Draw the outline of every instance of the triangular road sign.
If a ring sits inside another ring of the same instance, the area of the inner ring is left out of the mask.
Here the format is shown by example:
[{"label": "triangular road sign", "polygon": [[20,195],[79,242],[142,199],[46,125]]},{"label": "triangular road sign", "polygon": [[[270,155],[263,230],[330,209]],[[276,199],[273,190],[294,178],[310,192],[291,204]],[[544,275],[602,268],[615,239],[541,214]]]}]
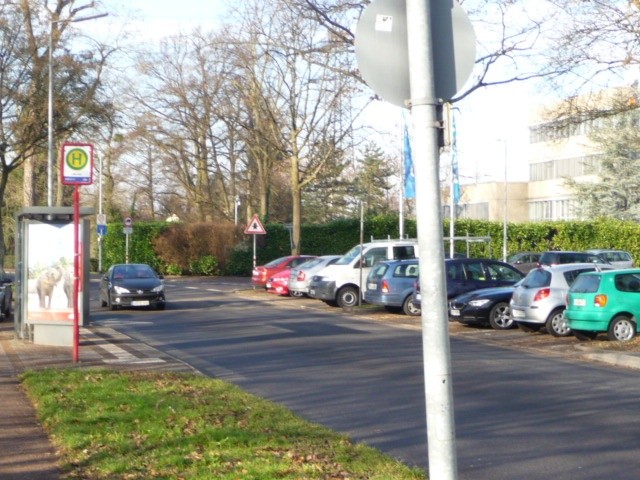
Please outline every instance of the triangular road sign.
[{"label": "triangular road sign", "polygon": [[259,218],[255,213],[253,217],[247,226],[244,231],[245,234],[266,234],[266,231]]}]

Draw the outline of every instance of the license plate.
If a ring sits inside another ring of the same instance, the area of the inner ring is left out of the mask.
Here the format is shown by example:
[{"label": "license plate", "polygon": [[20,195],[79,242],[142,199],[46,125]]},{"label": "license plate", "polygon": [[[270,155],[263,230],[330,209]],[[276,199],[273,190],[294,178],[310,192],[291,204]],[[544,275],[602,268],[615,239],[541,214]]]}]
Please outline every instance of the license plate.
[{"label": "license plate", "polygon": [[512,309],[511,312],[512,317],[515,318],[524,318],[525,316],[525,315],[524,311],[520,310]]},{"label": "license plate", "polygon": [[149,301],[147,300],[139,300],[137,301],[132,301],[132,306],[147,306],[149,305]]},{"label": "license plate", "polygon": [[314,289],[310,289],[309,292],[310,295],[314,295],[315,294],[315,290]]},{"label": "license plate", "polygon": [[450,315],[455,317],[460,316],[461,313],[460,310],[456,309],[451,309],[450,311]]},{"label": "license plate", "polygon": [[581,298],[577,298],[573,300],[573,305],[576,306],[586,306],[586,299]]},{"label": "license plate", "polygon": [[267,282],[265,286],[267,289],[271,288],[271,283],[269,282]]}]

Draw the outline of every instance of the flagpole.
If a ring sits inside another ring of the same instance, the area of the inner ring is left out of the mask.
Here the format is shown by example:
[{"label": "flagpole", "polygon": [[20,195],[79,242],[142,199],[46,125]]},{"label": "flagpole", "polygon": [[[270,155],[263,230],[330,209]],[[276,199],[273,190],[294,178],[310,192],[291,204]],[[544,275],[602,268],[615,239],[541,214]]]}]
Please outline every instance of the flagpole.
[{"label": "flagpole", "polygon": [[[401,163],[401,183],[400,188],[399,211],[399,239],[404,239],[404,210],[405,188],[405,179],[404,156],[403,152],[403,160]],[[404,122],[404,116],[403,119]]]}]

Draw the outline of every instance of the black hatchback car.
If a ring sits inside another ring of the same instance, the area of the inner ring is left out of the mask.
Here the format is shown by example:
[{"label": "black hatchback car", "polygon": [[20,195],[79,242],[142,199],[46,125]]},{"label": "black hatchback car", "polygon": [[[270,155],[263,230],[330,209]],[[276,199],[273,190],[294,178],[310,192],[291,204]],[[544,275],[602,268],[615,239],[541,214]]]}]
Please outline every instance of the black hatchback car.
[{"label": "black hatchback car", "polygon": [[120,307],[154,307],[160,310],[165,309],[165,297],[163,276],[157,273],[148,264],[116,264],[111,266],[105,274],[101,277],[99,297],[102,306],[114,310]]}]

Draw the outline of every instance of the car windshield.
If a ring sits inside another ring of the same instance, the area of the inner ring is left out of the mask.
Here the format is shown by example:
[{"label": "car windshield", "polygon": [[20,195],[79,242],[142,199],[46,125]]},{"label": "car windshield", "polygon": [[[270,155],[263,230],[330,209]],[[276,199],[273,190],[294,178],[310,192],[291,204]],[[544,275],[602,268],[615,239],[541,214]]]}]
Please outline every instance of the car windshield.
[{"label": "car windshield", "polygon": [[272,267],[277,265],[284,261],[286,258],[287,257],[282,257],[271,261],[264,265],[266,267]]},{"label": "car windshield", "polygon": [[149,267],[145,265],[128,265],[124,266],[119,266],[114,268],[113,277],[116,279],[123,279],[146,278],[155,278],[156,276],[154,271]]},{"label": "car windshield", "polygon": [[361,245],[357,245],[354,247],[336,261],[334,265],[347,265],[351,263],[355,258],[360,256],[361,249]]}]

